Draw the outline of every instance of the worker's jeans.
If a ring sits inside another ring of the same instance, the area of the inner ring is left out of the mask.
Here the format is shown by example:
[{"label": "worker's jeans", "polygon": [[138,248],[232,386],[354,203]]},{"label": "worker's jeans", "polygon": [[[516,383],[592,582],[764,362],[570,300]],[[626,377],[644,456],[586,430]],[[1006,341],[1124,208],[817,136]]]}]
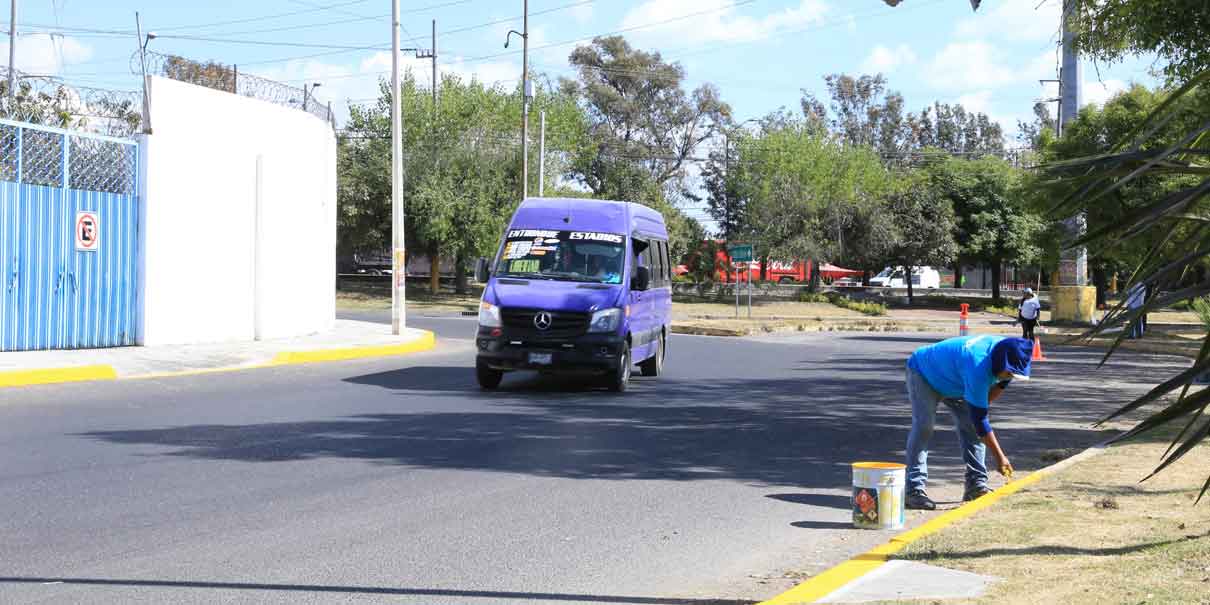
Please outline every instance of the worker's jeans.
[{"label": "worker's jeans", "polygon": [[946,398],[937,393],[919,372],[909,367],[906,371],[906,381],[908,397],[912,407],[912,426],[908,437],[906,453],[908,493],[925,488],[928,476],[927,462],[929,443],[933,434],[938,402],[943,402],[954,417],[965,464],[965,486],[967,491],[987,485],[988,476],[985,464],[985,447],[978,435],[963,400]]}]

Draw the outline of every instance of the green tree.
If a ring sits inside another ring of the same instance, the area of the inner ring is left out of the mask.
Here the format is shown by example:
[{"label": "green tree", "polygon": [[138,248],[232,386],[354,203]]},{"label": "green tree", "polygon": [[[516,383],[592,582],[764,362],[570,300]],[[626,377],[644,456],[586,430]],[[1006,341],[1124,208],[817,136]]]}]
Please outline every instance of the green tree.
[{"label": "green tree", "polygon": [[1210,46],[1206,39],[1206,32],[1210,30],[1210,7],[1202,0],[1073,0],[1075,7],[1076,45],[1080,53],[1101,61],[1114,62],[1138,55],[1156,54],[1162,62],[1162,70],[1173,82],[1185,82],[1210,68]]},{"label": "green tree", "polygon": [[1038,242],[1045,225],[1042,219],[1029,209],[1020,171],[1003,159],[987,156],[978,159],[950,158],[931,163],[925,168],[930,186],[940,198],[952,205],[955,217],[955,241],[957,246],[955,274],[960,275],[961,260],[986,263],[992,268],[992,299],[1000,298],[1001,267],[1005,263],[1029,266],[1038,260],[1042,250]]},{"label": "green tree", "polygon": [[955,218],[951,204],[929,185],[924,174],[908,174],[902,176],[899,187],[888,196],[886,208],[891,220],[897,229],[897,236],[890,252],[891,259],[904,268],[908,291],[909,304],[913,299],[914,293],[910,277],[914,268],[921,266],[943,266],[953,260],[958,252],[958,245],[954,238]]},{"label": "green tree", "polygon": [[636,194],[646,193],[644,182],[649,180],[661,187],[682,179],[687,161],[703,142],[712,139],[730,116],[730,107],[721,100],[717,89],[707,83],[688,93],[683,87],[685,72],[681,64],[665,62],[659,53],[634,49],[622,36],[596,37],[590,45],[578,47],[569,57],[569,62],[578,74],[577,80],[563,79],[560,87],[567,95],[579,98],[588,118],[588,130],[595,149],[583,154],[574,165],[574,174],[598,196],[637,200]]}]

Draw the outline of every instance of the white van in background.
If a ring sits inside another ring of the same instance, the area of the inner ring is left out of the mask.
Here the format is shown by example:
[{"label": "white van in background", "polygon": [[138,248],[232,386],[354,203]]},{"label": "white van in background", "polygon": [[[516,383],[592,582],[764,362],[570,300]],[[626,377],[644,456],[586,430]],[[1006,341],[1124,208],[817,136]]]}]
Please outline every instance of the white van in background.
[{"label": "white van in background", "polygon": [[[870,279],[870,285],[876,287],[906,288],[907,284],[904,278],[905,274],[904,267],[888,267]],[[927,266],[913,267],[911,279],[913,288],[935,289],[940,287],[941,280],[940,273],[931,267]]]}]

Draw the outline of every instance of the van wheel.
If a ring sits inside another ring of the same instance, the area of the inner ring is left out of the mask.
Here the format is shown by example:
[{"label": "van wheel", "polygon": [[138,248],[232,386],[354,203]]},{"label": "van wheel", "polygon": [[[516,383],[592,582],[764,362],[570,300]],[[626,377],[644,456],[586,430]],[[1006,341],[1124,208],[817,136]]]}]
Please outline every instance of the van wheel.
[{"label": "van wheel", "polygon": [[646,377],[659,377],[662,373],[662,368],[665,351],[665,345],[663,336],[661,336],[657,342],[657,349],[654,355],[640,364],[641,374]]},{"label": "van wheel", "polygon": [[484,390],[493,390],[497,388],[502,381],[503,371],[490,368],[488,365],[481,361],[477,361],[476,366],[476,376],[479,386]]},{"label": "van wheel", "polygon": [[607,385],[610,390],[616,392],[625,392],[628,386],[631,374],[632,362],[630,344],[626,343],[623,347],[622,353],[619,359],[618,366],[607,375]]},{"label": "van wheel", "polygon": [[787,277],[783,277],[779,279],[779,283],[784,285],[792,283],[794,281],[793,278]]}]

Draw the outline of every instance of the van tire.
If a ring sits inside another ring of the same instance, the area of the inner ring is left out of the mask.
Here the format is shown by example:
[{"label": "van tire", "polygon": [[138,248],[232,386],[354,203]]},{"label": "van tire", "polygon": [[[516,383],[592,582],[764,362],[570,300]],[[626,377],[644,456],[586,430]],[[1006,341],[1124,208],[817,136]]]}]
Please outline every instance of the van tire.
[{"label": "van tire", "polygon": [[631,374],[632,364],[631,350],[630,343],[628,342],[623,345],[622,352],[617,367],[607,374],[607,386],[610,391],[621,393],[626,391]]},{"label": "van tire", "polygon": [[647,377],[658,377],[663,373],[662,369],[665,352],[665,346],[664,337],[661,335],[657,342],[657,349],[654,355],[640,364],[640,368],[642,376]]},{"label": "van tire", "polygon": [[795,281],[792,277],[784,276],[779,279],[779,284],[783,285],[792,283]]},{"label": "van tire", "polygon": [[476,378],[479,385],[482,390],[494,390],[500,385],[503,375],[503,371],[490,368],[488,365],[481,361],[477,361],[476,366]]}]

